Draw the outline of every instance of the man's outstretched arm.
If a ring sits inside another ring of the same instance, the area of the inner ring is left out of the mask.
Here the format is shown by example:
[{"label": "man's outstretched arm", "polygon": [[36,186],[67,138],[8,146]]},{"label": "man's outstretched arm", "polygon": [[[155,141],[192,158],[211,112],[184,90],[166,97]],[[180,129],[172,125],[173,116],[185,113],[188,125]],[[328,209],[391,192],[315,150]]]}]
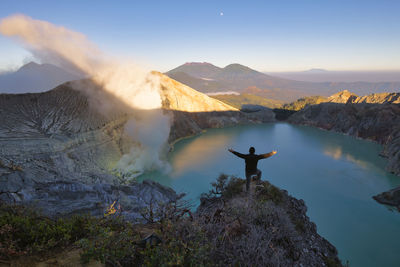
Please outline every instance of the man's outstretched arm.
[{"label": "man's outstretched arm", "polygon": [[268,153],[264,154],[260,154],[259,157],[261,159],[268,158],[276,154],[278,152],[275,150],[273,151],[272,151]]},{"label": "man's outstretched arm", "polygon": [[245,158],[245,155],[235,151],[234,150],[230,148],[229,150],[228,148],[228,151],[241,158]]}]

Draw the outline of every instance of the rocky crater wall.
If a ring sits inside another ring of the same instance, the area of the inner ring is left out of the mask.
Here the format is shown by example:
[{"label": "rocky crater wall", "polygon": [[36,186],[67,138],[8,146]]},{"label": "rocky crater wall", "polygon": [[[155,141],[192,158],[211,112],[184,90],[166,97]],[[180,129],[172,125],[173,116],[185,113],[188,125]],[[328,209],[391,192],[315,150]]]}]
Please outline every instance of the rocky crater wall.
[{"label": "rocky crater wall", "polygon": [[[151,203],[174,201],[178,196],[170,189],[152,182],[141,183],[127,182],[124,176],[112,170],[123,155],[129,152],[131,147],[137,145],[124,131],[125,124],[131,118],[138,116],[140,112],[128,108],[108,94],[109,101],[114,108],[106,107],[94,108],[102,103],[88,97],[87,92],[102,89],[88,80],[64,84],[48,92],[43,93],[15,95],[9,94],[0,94],[0,200],[9,203],[19,203],[39,207],[50,215],[91,212],[96,215],[102,214],[107,206],[118,199],[127,217],[134,218],[140,217],[139,210]],[[201,133],[205,128],[223,127],[243,123],[258,123],[265,119],[264,115],[247,115],[221,103],[215,103],[221,110],[211,111],[214,102],[205,95],[207,108],[203,107],[202,97],[200,93],[192,100],[189,95],[174,99],[189,101],[199,111],[193,112],[174,110],[168,107],[176,106],[172,97],[163,97],[169,101],[164,103],[164,113],[171,117],[170,143],[180,138]],[[75,83],[85,87],[88,91],[74,91]],[[270,110],[268,119],[274,121],[274,114]],[[164,92],[175,88],[164,87]],[[177,96],[180,91],[174,91]]]}]

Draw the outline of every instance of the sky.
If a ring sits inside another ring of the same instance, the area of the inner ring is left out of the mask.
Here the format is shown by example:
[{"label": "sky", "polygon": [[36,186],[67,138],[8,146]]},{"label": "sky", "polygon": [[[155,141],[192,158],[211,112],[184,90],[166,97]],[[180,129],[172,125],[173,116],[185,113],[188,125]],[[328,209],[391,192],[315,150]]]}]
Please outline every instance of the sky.
[{"label": "sky", "polygon": [[[84,34],[106,52],[117,57],[128,58],[138,63],[159,71],[165,72],[187,62],[209,62],[220,67],[233,63],[239,63],[261,71],[301,71],[313,68],[321,68],[329,70],[400,70],[400,1],[394,0],[345,0],[334,0],[218,1],[199,0],[195,1],[142,1],[107,1],[103,0],[89,1],[42,1],[0,0],[0,19],[18,13],[66,27]],[[19,43],[0,35],[0,70],[18,67],[32,60],[32,55]]]}]

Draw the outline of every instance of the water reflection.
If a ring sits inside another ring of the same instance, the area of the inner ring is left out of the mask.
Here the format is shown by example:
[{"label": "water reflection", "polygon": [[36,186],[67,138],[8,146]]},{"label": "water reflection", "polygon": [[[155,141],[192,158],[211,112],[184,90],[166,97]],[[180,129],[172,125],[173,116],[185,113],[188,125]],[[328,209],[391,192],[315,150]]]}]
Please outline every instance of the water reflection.
[{"label": "water reflection", "polygon": [[[286,127],[290,128],[290,133],[293,139],[299,140],[303,143],[315,148],[319,147],[322,153],[336,160],[341,160],[353,163],[363,169],[374,168],[374,170],[380,170],[382,171],[387,163],[384,158],[377,156],[382,149],[380,145],[372,141],[358,139],[353,137],[338,133],[323,131],[315,128],[304,126],[298,126],[294,127],[286,124]],[[293,136],[294,132],[297,136]]]},{"label": "water reflection", "polygon": [[348,161],[353,163],[364,169],[366,169],[368,165],[368,163],[367,162],[356,158],[351,154],[344,152],[342,147],[340,146],[325,146],[323,152],[324,154],[331,157],[336,160],[345,159]]},{"label": "water reflection", "polygon": [[181,175],[185,172],[190,169],[201,169],[205,165],[217,159],[220,153],[225,151],[229,143],[233,136],[222,133],[214,134],[210,136],[203,136],[194,140],[178,151],[177,151],[175,155],[172,163],[173,169],[172,177],[176,178]]}]

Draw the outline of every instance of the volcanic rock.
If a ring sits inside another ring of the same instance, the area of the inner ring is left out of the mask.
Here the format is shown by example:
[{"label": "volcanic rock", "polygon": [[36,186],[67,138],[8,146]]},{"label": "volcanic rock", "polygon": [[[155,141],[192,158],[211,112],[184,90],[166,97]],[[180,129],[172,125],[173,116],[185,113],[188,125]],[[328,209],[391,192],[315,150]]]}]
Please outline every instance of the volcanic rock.
[{"label": "volcanic rock", "polygon": [[[123,155],[129,152],[131,147],[138,145],[124,131],[125,125],[130,118],[135,118],[145,111],[133,110],[112,95],[107,93],[98,85],[89,80],[82,80],[63,84],[48,92],[29,94],[0,94],[0,200],[10,203],[19,203],[40,208],[50,216],[89,212],[95,215],[101,215],[108,206],[117,200],[125,216],[132,219],[140,218],[140,211],[150,203],[175,201],[178,197],[173,190],[152,182],[139,183],[127,180],[125,176],[115,172],[114,167]],[[172,116],[169,141],[172,142],[180,138],[199,133],[209,127],[222,127],[239,123],[260,122],[260,118],[249,118],[238,110],[187,87],[159,74],[161,78],[161,95],[163,102],[164,113]],[[107,105],[100,100],[107,98]],[[272,112],[271,120],[275,120]]]}]

